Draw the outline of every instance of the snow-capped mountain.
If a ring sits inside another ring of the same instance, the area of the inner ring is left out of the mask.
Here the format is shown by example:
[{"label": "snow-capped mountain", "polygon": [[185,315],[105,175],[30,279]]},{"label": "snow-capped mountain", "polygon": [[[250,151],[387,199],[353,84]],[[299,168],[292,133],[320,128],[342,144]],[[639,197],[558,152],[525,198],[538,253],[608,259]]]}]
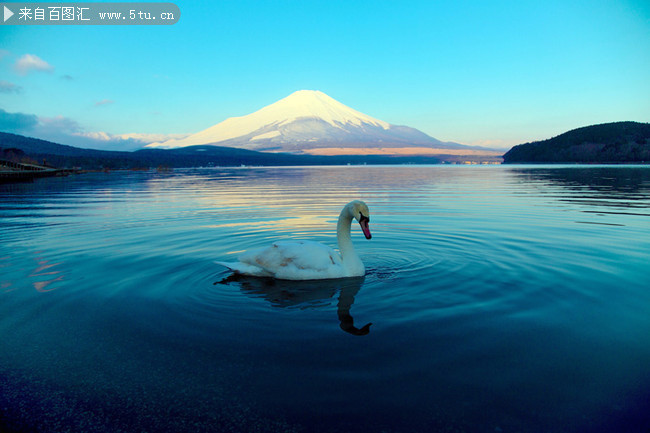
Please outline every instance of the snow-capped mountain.
[{"label": "snow-capped mountain", "polygon": [[337,101],[320,91],[300,90],[249,115],[229,118],[220,123],[182,139],[175,139],[151,144],[146,147],[174,148],[195,145],[210,144],[262,151],[280,151],[298,153],[327,153],[326,149],[338,149],[340,154],[343,149],[348,149],[348,153],[354,149],[391,148],[461,148],[466,147],[455,143],[444,143],[410,127],[392,125],[357,111]]}]

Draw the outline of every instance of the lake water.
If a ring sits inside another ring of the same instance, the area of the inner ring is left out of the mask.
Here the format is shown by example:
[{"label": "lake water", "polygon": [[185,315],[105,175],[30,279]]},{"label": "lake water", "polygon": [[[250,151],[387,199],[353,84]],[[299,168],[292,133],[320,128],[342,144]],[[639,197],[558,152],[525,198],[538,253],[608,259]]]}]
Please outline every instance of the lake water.
[{"label": "lake water", "polygon": [[[650,167],[548,166],[350,166],[342,167],[198,169],[157,172],[99,173],[0,185],[0,431],[89,432],[646,432],[650,429]],[[366,240],[355,222],[352,228],[353,242],[368,271],[364,278],[302,283],[260,280],[228,281],[229,271],[213,262],[234,260],[240,252],[284,239],[310,239],[336,247],[335,224],[342,205],[353,199],[362,199],[370,206],[372,239]],[[367,335],[355,335],[366,323],[373,323]]]}]

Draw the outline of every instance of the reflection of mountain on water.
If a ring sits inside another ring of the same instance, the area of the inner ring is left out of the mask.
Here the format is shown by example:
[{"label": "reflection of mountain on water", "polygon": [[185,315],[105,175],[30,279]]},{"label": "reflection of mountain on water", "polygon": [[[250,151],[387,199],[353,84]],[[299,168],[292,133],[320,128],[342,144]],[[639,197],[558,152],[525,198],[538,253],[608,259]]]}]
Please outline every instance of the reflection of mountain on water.
[{"label": "reflection of mountain on water", "polygon": [[362,287],[365,277],[344,278],[338,279],[301,281],[279,280],[268,278],[250,277],[237,274],[233,274],[217,284],[227,284],[234,283],[240,286],[243,293],[256,298],[263,298],[276,308],[295,308],[306,309],[317,308],[330,305],[335,295],[339,293],[337,309],[341,329],[353,335],[368,335],[371,322],[360,328],[354,327],[354,320],[350,313],[356,295]]},{"label": "reflection of mountain on water", "polygon": [[528,182],[537,182],[549,185],[557,185],[579,196],[568,201],[574,201],[579,198],[581,204],[589,204],[590,199],[597,200],[593,203],[600,206],[623,207],[630,208],[647,206],[647,201],[650,194],[650,166],[638,166],[634,167],[626,166],[588,167],[531,168],[516,169],[512,171]]}]

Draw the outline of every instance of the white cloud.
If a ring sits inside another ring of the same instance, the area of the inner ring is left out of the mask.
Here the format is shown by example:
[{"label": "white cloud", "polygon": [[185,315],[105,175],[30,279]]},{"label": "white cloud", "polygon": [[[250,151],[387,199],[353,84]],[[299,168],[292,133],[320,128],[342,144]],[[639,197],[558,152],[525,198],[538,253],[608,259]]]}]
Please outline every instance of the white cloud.
[{"label": "white cloud", "polygon": [[119,137],[126,139],[134,139],[142,142],[147,144],[159,141],[165,141],[171,139],[181,139],[185,138],[191,134],[168,134],[146,133],[129,133],[127,134],[120,134]]},{"label": "white cloud", "polygon": [[190,134],[165,134],[135,133],[115,134],[103,131],[86,131],[74,120],[60,116],[53,118],[39,118],[40,128],[40,132],[49,137],[53,141],[74,146],[105,150],[129,151],[139,149],[153,142],[172,139],[181,139],[186,137]]},{"label": "white cloud", "polygon": [[54,71],[54,67],[42,59],[35,55],[31,54],[25,54],[18,59],[14,65],[14,70],[20,75],[24,76],[33,71],[39,71],[46,72],[50,73]]},{"label": "white cloud", "polygon": [[109,150],[131,150],[141,148],[151,143],[161,141],[166,141],[172,139],[183,139],[191,134],[168,134],[146,133],[136,133],[114,134],[102,131],[76,131],[71,133],[72,137],[74,141],[85,140],[90,147],[98,149]]},{"label": "white cloud", "polygon": [[172,139],[173,138],[177,139],[186,137],[190,134],[167,134],[145,133],[136,133],[114,134],[101,131],[97,132],[87,132],[83,131],[81,132],[75,132],[76,135],[87,137],[96,140],[105,141],[128,140],[136,140],[145,143],[151,143],[156,141]]}]

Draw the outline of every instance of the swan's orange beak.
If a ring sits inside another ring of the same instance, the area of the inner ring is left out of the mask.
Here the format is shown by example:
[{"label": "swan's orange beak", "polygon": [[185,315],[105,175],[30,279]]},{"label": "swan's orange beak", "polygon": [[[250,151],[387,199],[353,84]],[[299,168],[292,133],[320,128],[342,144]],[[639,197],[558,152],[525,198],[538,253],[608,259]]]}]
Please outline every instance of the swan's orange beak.
[{"label": "swan's orange beak", "polygon": [[367,239],[371,239],[372,236],[370,232],[368,224],[369,224],[369,218],[361,214],[361,218],[359,219],[359,223],[364,235]]}]

